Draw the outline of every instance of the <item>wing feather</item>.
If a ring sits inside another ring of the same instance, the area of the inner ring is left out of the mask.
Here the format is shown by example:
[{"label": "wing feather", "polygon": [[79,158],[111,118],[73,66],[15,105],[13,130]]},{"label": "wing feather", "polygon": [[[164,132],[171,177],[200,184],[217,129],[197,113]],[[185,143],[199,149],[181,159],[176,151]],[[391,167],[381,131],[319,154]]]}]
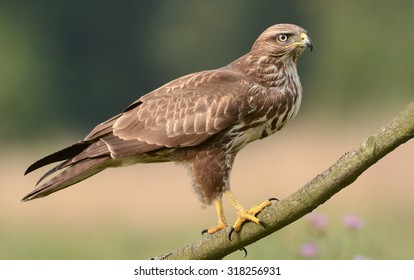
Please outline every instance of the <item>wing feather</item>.
[{"label": "wing feather", "polygon": [[246,114],[247,110],[241,111],[242,106],[235,93],[247,91],[241,82],[239,74],[228,70],[218,70],[214,71],[207,71],[189,75],[171,82],[160,88],[140,98],[141,104],[133,109],[123,113],[113,125],[113,134],[125,140],[137,139],[152,144],[168,147],[183,147],[189,144],[196,145],[202,142],[212,135],[226,128]]},{"label": "wing feather", "polygon": [[98,156],[109,151],[113,158],[120,158],[153,151],[163,148],[184,147],[198,145],[213,135],[225,129],[249,113],[250,108],[247,104],[245,94],[248,90],[239,73],[230,69],[223,68],[217,70],[200,72],[188,75],[173,81],[153,91],[134,102],[122,113],[98,125],[84,140],[100,139],[96,145],[84,152],[91,156]]}]

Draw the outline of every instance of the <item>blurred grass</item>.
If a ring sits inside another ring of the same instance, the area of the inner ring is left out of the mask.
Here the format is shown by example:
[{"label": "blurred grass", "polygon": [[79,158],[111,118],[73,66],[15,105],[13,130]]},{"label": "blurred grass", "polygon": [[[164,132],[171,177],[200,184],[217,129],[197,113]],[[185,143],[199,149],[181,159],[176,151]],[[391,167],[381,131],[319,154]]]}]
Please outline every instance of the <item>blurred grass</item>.
[{"label": "blurred grass", "polygon": [[[149,229],[137,229],[127,224],[120,224],[116,221],[107,221],[106,225],[98,226],[85,230],[74,227],[56,227],[51,224],[47,225],[40,225],[38,230],[22,225],[7,225],[13,229],[0,232],[1,247],[0,259],[148,259],[184,246],[188,243],[196,240],[200,236],[190,233],[198,230],[191,226],[187,226],[178,230],[173,228],[156,231]],[[363,217],[366,223],[363,228],[352,232],[339,223],[339,218],[331,221],[325,233],[315,240],[306,217],[298,222],[251,246],[247,247],[248,254],[246,259],[308,259],[300,254],[300,245],[314,240],[318,247],[318,253],[310,259],[351,259],[357,256],[362,256],[372,259],[412,259],[414,256],[411,244],[414,226],[397,220],[370,216],[372,217]],[[243,259],[244,252],[235,252],[225,259]]]},{"label": "blurred grass", "polygon": [[167,248],[173,244],[181,243],[185,240],[183,234],[172,234],[166,239],[165,237],[166,231],[155,232],[148,229],[142,229],[138,230],[128,227],[128,225],[121,225],[115,221],[107,221],[106,225],[96,226],[87,230],[75,228],[55,227],[52,225],[40,226],[39,230],[33,231],[28,235],[29,226],[18,226],[14,225],[12,231],[0,234],[1,242],[1,246],[0,259],[147,259],[158,254],[157,249],[163,248]]}]

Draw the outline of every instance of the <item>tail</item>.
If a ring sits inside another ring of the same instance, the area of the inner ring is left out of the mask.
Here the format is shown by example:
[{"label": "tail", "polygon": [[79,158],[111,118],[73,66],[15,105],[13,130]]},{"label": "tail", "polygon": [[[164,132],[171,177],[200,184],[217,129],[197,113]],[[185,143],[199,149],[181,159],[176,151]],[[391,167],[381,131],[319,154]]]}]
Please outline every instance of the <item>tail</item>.
[{"label": "tail", "polygon": [[[109,166],[112,159],[109,154],[104,152],[90,158],[91,152],[91,148],[96,147],[103,145],[97,145],[98,143],[93,143],[82,141],[37,161],[28,167],[25,173],[25,175],[39,168],[52,163],[62,161],[64,161],[44,174],[40,179],[36,185],[36,188],[21,199],[21,201],[28,201],[37,198],[43,197],[70,186],[87,178],[103,170]],[[44,178],[62,169],[63,171],[40,186],[37,186]]]},{"label": "tail", "polygon": [[28,167],[24,174],[25,175],[37,169],[49,164],[69,159],[74,157],[79,154],[83,151],[88,147],[89,147],[90,143],[83,141],[75,143],[71,146],[54,153],[43,158],[37,161]]}]

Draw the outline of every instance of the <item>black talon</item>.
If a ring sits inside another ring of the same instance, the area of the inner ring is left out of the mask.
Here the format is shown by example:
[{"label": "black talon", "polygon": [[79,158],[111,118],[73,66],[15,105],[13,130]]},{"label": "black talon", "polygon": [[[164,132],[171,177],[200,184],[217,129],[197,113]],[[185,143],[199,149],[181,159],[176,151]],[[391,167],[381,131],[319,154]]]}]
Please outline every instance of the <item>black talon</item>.
[{"label": "black talon", "polygon": [[268,201],[279,201],[279,199],[275,198],[269,198]]},{"label": "black talon", "polygon": [[234,231],[234,227],[232,226],[231,225],[230,230],[228,234],[228,238],[231,243],[232,241],[231,236]]},{"label": "black talon", "polygon": [[262,220],[258,219],[259,224],[264,227],[265,227],[265,224]]},{"label": "black talon", "polygon": [[239,250],[243,250],[245,254],[244,257],[245,258],[246,258],[248,253],[247,252],[246,248],[244,247],[241,249]]},{"label": "black talon", "polygon": [[201,231],[201,233],[204,237],[204,234],[208,232],[208,229],[205,229]]}]

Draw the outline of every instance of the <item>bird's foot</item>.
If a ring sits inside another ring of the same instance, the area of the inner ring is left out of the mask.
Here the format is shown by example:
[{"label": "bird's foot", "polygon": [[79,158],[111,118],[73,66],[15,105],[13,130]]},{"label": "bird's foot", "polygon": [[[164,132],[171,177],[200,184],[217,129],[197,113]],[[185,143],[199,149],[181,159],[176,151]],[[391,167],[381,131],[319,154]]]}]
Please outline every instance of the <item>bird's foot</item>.
[{"label": "bird's foot", "polygon": [[236,232],[240,231],[242,224],[246,222],[247,221],[251,221],[262,226],[263,222],[255,216],[262,211],[266,207],[271,205],[271,201],[267,200],[266,201],[259,205],[254,206],[250,209],[244,212],[238,212],[238,218],[234,224],[233,227],[234,231]]},{"label": "bird's foot", "polygon": [[271,205],[271,201],[274,200],[278,200],[273,198],[272,198],[265,201],[259,205],[254,206],[250,209],[246,211],[239,211],[238,214],[238,218],[231,228],[228,237],[231,242],[231,234],[234,232],[239,232],[242,226],[246,221],[250,221],[263,226],[264,224],[260,219],[255,216],[260,213],[263,209]]}]

